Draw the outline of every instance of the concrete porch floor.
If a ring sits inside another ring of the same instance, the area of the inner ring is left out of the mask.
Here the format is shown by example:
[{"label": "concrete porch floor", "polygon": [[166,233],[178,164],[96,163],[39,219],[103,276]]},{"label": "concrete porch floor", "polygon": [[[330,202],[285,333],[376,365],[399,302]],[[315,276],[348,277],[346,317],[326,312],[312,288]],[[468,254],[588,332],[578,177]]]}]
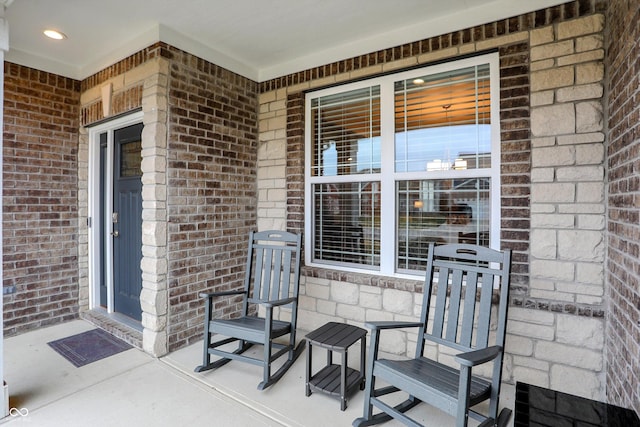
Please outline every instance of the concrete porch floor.
[{"label": "concrete porch floor", "polygon": [[[247,426],[350,426],[353,420],[362,414],[363,392],[354,393],[345,412],[340,411],[339,401],[319,392],[305,397],[305,352],[278,383],[264,391],[256,390],[262,374],[260,367],[234,361],[217,370],[200,373],[193,373],[193,368],[201,362],[201,343],[193,345],[156,359],[137,349],[131,349],[99,361],[77,368],[49,347],[47,342],[93,329],[94,325],[82,319],[4,339],[4,370],[10,398],[9,407],[21,410],[21,415],[14,410],[13,415],[0,420],[0,424],[39,426]],[[454,419],[426,405],[420,405],[411,411],[414,417],[427,425],[445,427],[454,425]],[[324,350],[314,349],[314,363],[325,363]],[[358,364],[359,351],[350,352],[350,366]],[[401,424],[392,421],[382,425],[396,426]],[[514,391],[507,392],[503,386],[503,393],[510,397]],[[502,403],[513,408],[512,402]],[[303,339],[305,333],[299,333],[299,339]]]}]

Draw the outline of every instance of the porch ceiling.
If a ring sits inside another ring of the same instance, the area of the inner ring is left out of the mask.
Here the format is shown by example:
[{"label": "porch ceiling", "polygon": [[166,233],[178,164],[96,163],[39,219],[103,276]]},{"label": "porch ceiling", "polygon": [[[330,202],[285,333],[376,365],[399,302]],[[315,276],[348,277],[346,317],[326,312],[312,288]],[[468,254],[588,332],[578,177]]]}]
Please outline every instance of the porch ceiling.
[{"label": "porch ceiling", "polygon": [[[560,4],[567,0],[513,1],[509,0],[259,0],[76,0],[2,0],[9,5],[4,15],[10,26],[10,49],[5,58],[9,61],[77,79],[82,79],[156,41],[163,41],[257,81],[262,81],[320,65],[448,32]],[[66,34],[67,40],[53,41],[43,36],[42,31],[47,28],[54,28]]]}]

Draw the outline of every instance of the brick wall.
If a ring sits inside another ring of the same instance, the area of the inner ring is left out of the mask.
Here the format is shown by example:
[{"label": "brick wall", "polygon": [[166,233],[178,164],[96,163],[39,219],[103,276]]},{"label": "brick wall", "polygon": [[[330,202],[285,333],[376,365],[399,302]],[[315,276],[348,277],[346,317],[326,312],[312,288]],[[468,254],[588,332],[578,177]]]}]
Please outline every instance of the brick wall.
[{"label": "brick wall", "polygon": [[[248,234],[256,228],[257,214],[256,172],[257,168],[257,84],[247,79],[174,48],[171,53],[169,76],[169,106],[167,184],[168,225],[167,241],[169,303],[168,344],[170,350],[201,340],[204,312],[203,302],[197,293],[207,290],[223,290],[242,286]],[[218,306],[221,315],[229,315],[238,309],[237,305]]]},{"label": "brick wall", "polygon": [[[603,195],[604,137],[602,125],[603,47],[603,15],[607,2],[592,0],[569,2],[559,6],[338,62],[262,83],[260,99],[260,155],[257,167],[268,170],[259,176],[259,229],[283,221],[275,216],[285,211],[289,230],[303,230],[303,220],[304,91],[493,49],[500,54],[502,172],[501,245],[514,250],[512,301],[504,379],[509,382],[524,381],[598,399],[604,398],[604,298],[603,253],[605,201]],[[300,327],[310,330],[331,319],[360,324],[368,320],[405,320],[419,315],[421,282],[305,266],[301,302]],[[573,111],[573,116],[562,116],[573,128],[556,130],[547,135],[535,135],[545,125],[541,115],[546,105],[566,104],[559,108]],[[414,342],[410,335],[396,334],[385,347],[401,353],[410,349]],[[551,193],[549,183],[566,189],[563,199],[544,199]]]},{"label": "brick wall", "polygon": [[640,157],[640,105],[637,101],[640,96],[640,26],[640,6],[637,1],[623,0],[612,0],[607,12],[608,30],[606,35],[607,53],[606,61],[608,72],[608,136],[609,142],[607,154],[608,168],[608,246],[607,275],[609,304],[607,316],[607,396],[610,401],[619,405],[633,408],[640,414],[640,287],[640,220],[638,198],[640,183],[638,164]]},{"label": "brick wall", "polygon": [[6,336],[72,319],[78,316],[77,181],[78,121],[80,82],[44,72],[5,62],[4,111],[4,192],[3,196],[4,258],[3,288],[9,292],[4,298],[4,326]]}]

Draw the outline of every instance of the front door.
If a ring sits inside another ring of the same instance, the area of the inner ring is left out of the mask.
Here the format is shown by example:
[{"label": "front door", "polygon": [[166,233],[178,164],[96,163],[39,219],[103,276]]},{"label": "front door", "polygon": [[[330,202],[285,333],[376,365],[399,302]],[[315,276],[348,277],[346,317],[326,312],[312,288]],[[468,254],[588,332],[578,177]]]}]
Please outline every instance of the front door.
[{"label": "front door", "polygon": [[120,313],[137,320],[141,320],[141,314],[140,295],[142,287],[141,259],[142,255],[142,203],[141,140],[142,124],[136,124],[127,127],[115,130],[113,137],[114,142],[113,183],[113,211],[111,215],[113,246],[113,308],[115,312]]}]

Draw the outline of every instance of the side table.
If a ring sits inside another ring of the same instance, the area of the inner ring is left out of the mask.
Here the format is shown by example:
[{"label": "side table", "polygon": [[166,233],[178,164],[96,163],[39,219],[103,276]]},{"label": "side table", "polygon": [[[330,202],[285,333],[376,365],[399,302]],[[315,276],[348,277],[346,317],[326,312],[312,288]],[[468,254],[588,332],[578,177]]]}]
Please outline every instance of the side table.
[{"label": "side table", "polygon": [[[330,322],[306,335],[307,347],[306,382],[306,396],[310,396],[313,391],[320,391],[339,398],[341,402],[341,411],[345,410],[347,406],[347,396],[358,386],[362,390],[365,384],[364,367],[366,354],[365,339],[367,331],[361,328],[343,323]],[[317,346],[327,350],[327,361],[326,366],[312,376],[312,346]],[[360,371],[348,367],[348,348],[360,339],[361,350]],[[341,354],[341,365],[333,364],[332,352],[337,352]]]}]

